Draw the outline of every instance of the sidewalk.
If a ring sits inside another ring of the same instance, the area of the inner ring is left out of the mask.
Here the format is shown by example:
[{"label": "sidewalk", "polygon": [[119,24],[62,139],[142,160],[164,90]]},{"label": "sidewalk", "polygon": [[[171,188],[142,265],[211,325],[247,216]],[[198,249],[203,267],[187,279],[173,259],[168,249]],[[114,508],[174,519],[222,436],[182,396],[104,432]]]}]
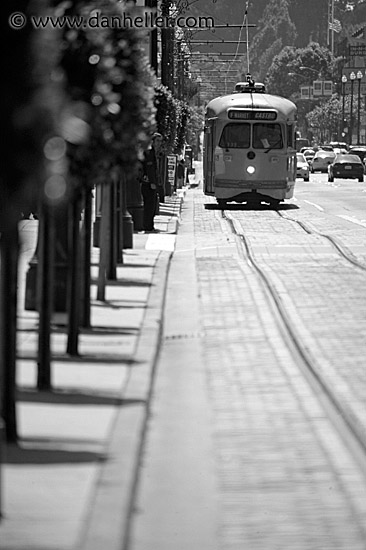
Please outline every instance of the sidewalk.
[{"label": "sidewalk", "polygon": [[[143,434],[148,411],[152,377],[159,344],[162,311],[166,289],[165,285],[185,191],[180,190],[178,196],[167,198],[155,220],[160,234],[134,234],[134,248],[123,252],[124,265],[117,267],[117,280],[107,284],[105,303],[95,300],[96,292],[97,262],[99,249],[93,248],[92,265],[92,294],[91,329],[81,331],[79,348],[80,356],[76,358],[65,355],[66,337],[62,330],[55,328],[52,335],[52,392],[38,392],[36,386],[37,314],[22,310],[19,315],[18,352],[18,402],[17,406],[19,445],[7,447],[2,468],[2,505],[3,517],[0,523],[0,550],[81,550],[120,549],[129,515]],[[24,286],[24,273],[20,278],[20,286]]]}]

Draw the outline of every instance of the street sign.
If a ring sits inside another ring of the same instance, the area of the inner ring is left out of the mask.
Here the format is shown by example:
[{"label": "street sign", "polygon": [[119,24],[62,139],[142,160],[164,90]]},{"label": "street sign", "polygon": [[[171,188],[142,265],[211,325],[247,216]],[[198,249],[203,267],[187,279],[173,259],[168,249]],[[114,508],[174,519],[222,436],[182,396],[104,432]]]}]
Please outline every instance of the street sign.
[{"label": "street sign", "polygon": [[175,178],[177,163],[177,155],[168,155],[167,158],[167,172],[168,170],[167,179],[167,183],[170,187],[169,191],[173,191],[174,190],[175,182]]},{"label": "street sign", "polygon": [[313,82],[313,93],[314,97],[323,95],[323,81],[319,80],[317,80]]},{"label": "street sign", "polygon": [[326,96],[331,96],[333,92],[333,82],[331,81],[323,81],[323,95]]},{"label": "street sign", "polygon": [[304,86],[300,87],[301,95],[301,99],[308,99],[319,98],[327,96],[331,96],[333,92],[333,81],[318,80],[313,82],[313,86]]},{"label": "street sign", "polygon": [[310,91],[311,87],[309,86],[303,86],[300,88],[301,92],[301,99],[310,99]]},{"label": "street sign", "polygon": [[366,44],[360,44],[356,45],[350,45],[349,48],[349,53],[350,57],[355,57],[359,56],[362,57],[366,56]]}]

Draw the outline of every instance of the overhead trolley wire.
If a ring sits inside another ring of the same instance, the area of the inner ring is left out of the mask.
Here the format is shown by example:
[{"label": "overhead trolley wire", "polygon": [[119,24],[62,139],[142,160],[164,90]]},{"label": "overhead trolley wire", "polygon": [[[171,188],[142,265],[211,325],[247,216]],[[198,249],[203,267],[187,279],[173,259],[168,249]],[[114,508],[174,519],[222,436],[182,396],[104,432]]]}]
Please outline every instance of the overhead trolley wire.
[{"label": "overhead trolley wire", "polygon": [[[237,46],[234,58],[229,65],[228,70],[230,69],[233,64],[236,60],[239,52],[239,46],[241,42],[241,36],[244,26],[246,27],[246,41],[242,41],[247,44],[247,72],[250,73],[249,58],[249,33],[248,14],[249,0],[246,0],[245,9],[244,14],[243,21],[240,27],[239,37],[237,42]],[[225,91],[227,94],[227,76],[225,76]]]}]

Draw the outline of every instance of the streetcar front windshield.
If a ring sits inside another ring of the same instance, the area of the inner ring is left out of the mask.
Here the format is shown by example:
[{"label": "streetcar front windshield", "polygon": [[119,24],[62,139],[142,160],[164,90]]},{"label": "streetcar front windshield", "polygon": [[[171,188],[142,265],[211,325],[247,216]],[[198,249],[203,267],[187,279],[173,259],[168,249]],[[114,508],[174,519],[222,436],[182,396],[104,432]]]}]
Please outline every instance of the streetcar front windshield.
[{"label": "streetcar front windshield", "polygon": [[283,149],[283,140],[281,128],[281,125],[277,123],[256,123],[252,125],[249,123],[228,123],[223,129],[219,142],[219,146],[226,149],[229,148],[249,148],[251,143],[251,128],[252,130],[252,147],[256,149]]},{"label": "streetcar front windshield", "polygon": [[253,125],[253,148],[261,149],[265,149],[269,148],[274,149],[283,149],[283,142],[281,128],[280,124],[276,123],[258,123]]},{"label": "streetcar front windshield", "polygon": [[250,148],[250,124],[246,123],[228,123],[224,128],[220,139],[219,146],[223,148]]}]

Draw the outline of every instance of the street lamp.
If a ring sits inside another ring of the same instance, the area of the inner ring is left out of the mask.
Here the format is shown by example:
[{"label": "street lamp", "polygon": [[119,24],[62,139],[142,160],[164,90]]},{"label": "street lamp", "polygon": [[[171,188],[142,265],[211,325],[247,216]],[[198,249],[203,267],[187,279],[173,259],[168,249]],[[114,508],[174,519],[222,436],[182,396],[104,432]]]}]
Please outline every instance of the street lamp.
[{"label": "street lamp", "polygon": [[291,77],[294,76],[298,76],[302,78],[305,78],[305,76],[299,73],[291,71],[291,72],[286,73],[289,74],[287,75]]},{"label": "street lamp", "polygon": [[354,82],[356,78],[356,74],[352,71],[350,74],[351,84],[351,95],[350,114],[350,145],[352,145],[353,133],[353,96]]},{"label": "street lamp", "polygon": [[313,72],[319,76],[320,72],[319,70],[306,66],[300,66],[299,69],[302,70],[309,70]]},{"label": "street lamp", "polygon": [[345,75],[343,75],[341,81],[342,79],[342,112],[341,131],[341,136],[343,139],[344,131],[344,125],[345,119],[344,121],[345,115],[345,86],[347,82],[347,76]]},{"label": "street lamp", "polygon": [[356,75],[358,82],[358,117],[357,136],[357,144],[360,144],[360,114],[361,94],[361,80],[363,76],[363,75],[362,71],[359,70]]}]

